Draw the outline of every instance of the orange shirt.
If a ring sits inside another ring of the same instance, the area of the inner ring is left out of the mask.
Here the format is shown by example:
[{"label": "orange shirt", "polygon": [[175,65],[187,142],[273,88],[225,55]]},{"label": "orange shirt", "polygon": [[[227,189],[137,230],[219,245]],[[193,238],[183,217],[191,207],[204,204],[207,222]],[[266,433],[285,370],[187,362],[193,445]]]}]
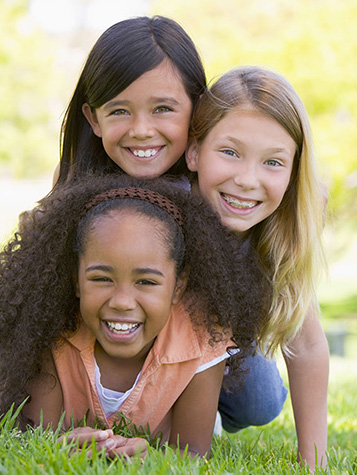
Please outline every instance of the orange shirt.
[{"label": "orange shirt", "polygon": [[[162,431],[164,441],[169,439],[171,424],[171,410],[175,402],[193,378],[198,367],[222,355],[228,346],[232,344],[228,337],[212,346],[209,343],[210,335],[202,326],[194,327],[187,313],[180,304],[173,306],[168,322],[157,337],[144,363],[139,380],[129,396],[119,410],[138,426],[146,427],[148,423],[152,434]],[[103,421],[107,427],[111,427],[113,423],[118,417],[117,412],[106,418],[97,393],[95,382],[95,371],[94,354],[95,338],[84,324],[71,338],[63,340],[53,352],[56,367],[62,390],[65,411],[64,428],[68,429],[71,425],[72,416],[75,423],[83,418],[89,409],[87,425],[93,424],[96,417]]]}]

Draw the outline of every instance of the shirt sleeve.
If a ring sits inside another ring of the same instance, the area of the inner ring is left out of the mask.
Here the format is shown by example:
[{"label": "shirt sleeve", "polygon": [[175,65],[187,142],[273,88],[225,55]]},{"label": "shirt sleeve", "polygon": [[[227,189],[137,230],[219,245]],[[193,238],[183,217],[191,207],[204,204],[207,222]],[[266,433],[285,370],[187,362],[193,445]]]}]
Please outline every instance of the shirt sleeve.
[{"label": "shirt sleeve", "polygon": [[198,367],[195,374],[197,374],[206,370],[209,368],[218,364],[222,361],[226,359],[227,359],[234,354],[239,352],[239,348],[237,348],[230,350],[230,353],[226,352],[225,352],[221,355],[203,364]]}]

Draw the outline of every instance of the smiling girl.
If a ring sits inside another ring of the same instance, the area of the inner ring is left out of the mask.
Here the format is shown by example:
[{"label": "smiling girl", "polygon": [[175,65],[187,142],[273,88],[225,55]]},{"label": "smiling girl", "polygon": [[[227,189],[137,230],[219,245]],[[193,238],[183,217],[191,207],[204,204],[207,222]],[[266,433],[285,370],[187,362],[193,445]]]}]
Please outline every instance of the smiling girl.
[{"label": "smiling girl", "polygon": [[[327,443],[327,392],[329,359],[327,342],[319,321],[315,292],[317,275],[324,263],[321,241],[324,219],[324,194],[317,176],[309,122],[305,108],[293,87],[279,74],[257,67],[240,67],[224,75],[203,95],[192,121],[191,141],[187,154],[188,167],[197,174],[199,191],[219,215],[226,226],[255,246],[270,276],[274,290],[273,303],[264,326],[257,341],[261,350],[272,353],[281,345],[287,366],[298,439],[298,457],[313,467],[326,463],[325,454]],[[231,432],[241,429],[241,412],[249,392],[242,391],[221,394],[219,410],[222,416],[224,428]],[[252,396],[258,405],[264,408],[266,385],[262,384]],[[259,362],[263,357],[258,353],[254,358]]]},{"label": "smiling girl", "polygon": [[[238,371],[260,329],[269,303],[270,287],[252,249],[242,253],[240,243],[225,228],[208,205],[176,186],[158,181],[140,182],[127,176],[83,177],[78,181],[65,184],[40,203],[22,224],[21,229],[0,255],[0,413],[4,414],[14,402],[17,406],[30,395],[21,415],[21,427],[25,430],[27,424],[57,427],[64,412],[61,429],[70,430],[69,440],[75,439],[80,447],[95,440],[98,450],[105,449],[108,456],[123,454],[130,456],[140,450],[144,456],[147,448],[142,438],[129,439],[113,434],[112,426],[123,415],[138,426],[149,427],[153,436],[162,434],[162,441],[177,445],[184,450],[186,444],[190,454],[209,454],[211,440],[228,347],[240,347],[234,359]],[[85,416],[87,423],[86,427],[76,427]],[[94,428],[98,420],[105,431]]]},{"label": "smiling girl", "polygon": [[[198,163],[197,168],[200,192],[220,215],[224,224],[233,230],[242,233],[248,230],[271,215],[279,206],[287,189],[292,171],[296,145],[292,138],[278,122],[247,105],[246,107],[238,108],[225,116],[209,133],[199,147]],[[192,157],[192,148],[188,156]],[[205,158],[200,160],[201,156]]]},{"label": "smiling girl", "polygon": [[193,42],[179,24],[168,18],[156,16],[133,18],[116,23],[105,31],[94,45],[87,59],[64,117],[61,132],[61,151],[60,168],[56,170],[55,180],[59,185],[72,176],[77,176],[87,171],[102,172],[123,172],[136,177],[155,177],[166,173],[180,175],[187,170],[184,157],[192,111],[206,85],[205,73],[198,53]]}]

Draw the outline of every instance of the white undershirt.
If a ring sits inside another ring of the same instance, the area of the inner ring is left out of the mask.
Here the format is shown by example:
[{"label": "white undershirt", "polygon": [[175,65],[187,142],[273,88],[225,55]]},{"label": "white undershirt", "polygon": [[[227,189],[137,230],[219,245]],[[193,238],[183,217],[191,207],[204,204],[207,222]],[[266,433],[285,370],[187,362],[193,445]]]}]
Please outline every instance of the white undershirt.
[{"label": "white undershirt", "polygon": [[[116,412],[120,410],[121,407],[125,401],[129,396],[135,387],[139,379],[141,372],[139,372],[132,387],[124,393],[106,388],[102,386],[101,381],[101,377],[100,370],[95,359],[95,382],[98,395],[104,412],[107,417]],[[232,355],[226,352],[225,353],[206,363],[198,367],[195,374],[202,372],[218,364]]]}]

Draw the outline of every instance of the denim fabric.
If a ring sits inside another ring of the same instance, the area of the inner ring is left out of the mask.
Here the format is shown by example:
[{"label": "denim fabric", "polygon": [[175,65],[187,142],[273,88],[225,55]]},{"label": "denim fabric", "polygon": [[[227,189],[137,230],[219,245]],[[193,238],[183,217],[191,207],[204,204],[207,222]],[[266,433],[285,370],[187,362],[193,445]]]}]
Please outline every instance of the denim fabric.
[{"label": "denim fabric", "polygon": [[[251,425],[257,426],[267,424],[280,414],[287,396],[287,390],[284,386],[275,361],[267,359],[262,354],[258,353],[253,356],[247,358],[244,367],[249,368],[249,372],[243,376],[244,380],[237,389],[234,388],[229,391],[222,389],[220,396],[218,409],[221,415],[223,427],[227,432],[235,432]],[[225,378],[229,378],[228,374]]]}]

